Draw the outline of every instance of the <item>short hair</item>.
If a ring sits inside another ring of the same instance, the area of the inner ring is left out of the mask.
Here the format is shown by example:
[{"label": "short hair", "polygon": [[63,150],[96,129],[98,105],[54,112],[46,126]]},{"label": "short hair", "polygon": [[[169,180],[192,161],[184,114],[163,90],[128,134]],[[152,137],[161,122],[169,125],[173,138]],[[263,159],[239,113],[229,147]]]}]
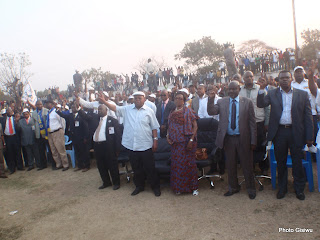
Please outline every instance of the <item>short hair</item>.
[{"label": "short hair", "polygon": [[180,95],[182,95],[185,103],[187,99],[186,96],[186,94],[180,91],[181,92],[177,92],[175,96]]},{"label": "short hair", "polygon": [[288,70],[283,70],[279,72],[278,77],[279,77],[281,73],[289,73],[292,79],[292,73]]}]

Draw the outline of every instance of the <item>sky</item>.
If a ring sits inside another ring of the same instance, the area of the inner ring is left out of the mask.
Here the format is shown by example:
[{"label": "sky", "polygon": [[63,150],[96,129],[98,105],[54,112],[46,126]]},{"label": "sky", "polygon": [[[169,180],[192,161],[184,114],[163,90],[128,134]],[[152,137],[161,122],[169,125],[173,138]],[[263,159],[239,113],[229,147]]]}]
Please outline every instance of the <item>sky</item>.
[{"label": "sky", "polygon": [[[234,43],[236,48],[244,41],[251,39],[259,39],[274,47],[281,49],[294,46],[294,37],[292,7],[292,0],[199,0],[195,1],[165,0],[160,1],[154,0],[122,0],[92,0],[88,1],[80,0],[0,0],[0,53],[15,53],[24,52],[28,54],[32,63],[29,70],[33,75],[30,80],[34,89],[41,90],[54,85],[66,90],[68,84],[73,84],[72,76],[77,68],[81,73],[84,69],[97,68],[117,74],[134,72],[137,65],[141,60],[153,56],[165,59],[168,64],[173,67],[177,64],[174,60],[174,55],[184,48],[185,43],[200,39],[204,36],[210,36],[220,43],[230,42]],[[303,45],[299,34],[306,29],[320,29],[320,0],[295,0],[298,41],[298,46]]]}]

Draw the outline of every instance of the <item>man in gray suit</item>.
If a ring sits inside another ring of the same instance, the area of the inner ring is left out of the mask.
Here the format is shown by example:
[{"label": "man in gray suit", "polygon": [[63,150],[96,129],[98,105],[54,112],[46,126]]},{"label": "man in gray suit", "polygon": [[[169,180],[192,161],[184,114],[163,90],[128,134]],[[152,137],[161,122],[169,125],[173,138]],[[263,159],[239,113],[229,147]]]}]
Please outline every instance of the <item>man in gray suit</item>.
[{"label": "man in gray suit", "polygon": [[35,123],[34,119],[30,117],[30,114],[28,109],[24,109],[23,112],[23,116],[24,117],[19,120],[19,125],[21,133],[21,143],[22,147],[26,150],[28,158],[28,163],[29,167],[28,167],[27,171],[34,169],[34,159],[36,160],[36,164],[39,169],[40,167],[40,158],[38,149],[35,144],[35,132],[34,134],[35,128]]},{"label": "man in gray suit", "polygon": [[206,97],[207,98],[208,96],[204,93],[206,92],[206,88],[204,84],[200,84],[197,89],[197,96],[195,96],[192,100],[191,107],[194,111],[196,115],[197,115],[201,118],[204,118],[203,113],[201,116],[200,110],[204,109],[206,113],[207,101]]},{"label": "man in gray suit", "polygon": [[216,146],[219,148],[224,148],[226,156],[226,164],[228,172],[228,180],[229,190],[223,195],[230,196],[240,191],[240,185],[238,184],[237,171],[237,155],[240,161],[245,179],[246,186],[250,199],[254,199],[256,197],[256,193],[253,170],[253,150],[255,149],[257,140],[256,137],[256,123],[253,103],[249,98],[239,96],[240,89],[239,82],[235,81],[231,81],[228,87],[228,97],[218,100],[217,104],[214,104],[214,93],[210,90],[207,110],[209,115],[215,115],[219,114],[219,122],[216,140]]}]

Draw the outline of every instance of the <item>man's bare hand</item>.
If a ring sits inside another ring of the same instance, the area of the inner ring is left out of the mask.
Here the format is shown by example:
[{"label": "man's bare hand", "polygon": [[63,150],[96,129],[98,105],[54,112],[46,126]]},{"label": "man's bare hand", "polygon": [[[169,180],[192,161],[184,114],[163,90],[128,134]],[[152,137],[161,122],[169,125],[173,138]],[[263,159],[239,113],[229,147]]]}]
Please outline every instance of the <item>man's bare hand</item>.
[{"label": "man's bare hand", "polygon": [[260,88],[261,90],[265,89],[268,84],[267,85],[267,80],[264,78],[259,78],[258,82],[257,83],[259,86],[260,84]]}]

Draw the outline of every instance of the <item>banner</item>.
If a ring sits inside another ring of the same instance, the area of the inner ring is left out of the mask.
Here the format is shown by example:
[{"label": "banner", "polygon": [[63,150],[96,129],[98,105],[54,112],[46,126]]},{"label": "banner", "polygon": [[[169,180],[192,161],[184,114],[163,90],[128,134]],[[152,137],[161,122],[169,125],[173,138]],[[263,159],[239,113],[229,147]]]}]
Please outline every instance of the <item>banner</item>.
[{"label": "banner", "polygon": [[34,105],[36,104],[37,98],[37,97],[34,90],[33,89],[30,82],[28,81],[27,81],[23,89],[22,97],[21,98],[24,103],[25,103],[29,100],[30,103]]}]

